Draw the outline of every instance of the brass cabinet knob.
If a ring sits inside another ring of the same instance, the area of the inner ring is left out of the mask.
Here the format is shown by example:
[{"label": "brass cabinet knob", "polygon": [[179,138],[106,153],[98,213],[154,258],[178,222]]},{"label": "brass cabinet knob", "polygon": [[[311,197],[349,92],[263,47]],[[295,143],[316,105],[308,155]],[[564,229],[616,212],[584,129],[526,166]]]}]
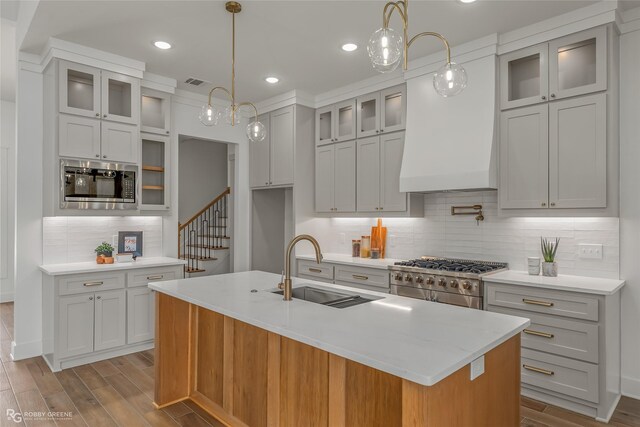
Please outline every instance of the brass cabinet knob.
[{"label": "brass cabinet knob", "polygon": [[551,98],[555,98],[557,96],[553,93],[551,94],[550,95]]},{"label": "brass cabinet knob", "polygon": [[107,116],[107,114],[104,114],[103,117],[106,118]]},{"label": "brass cabinet knob", "polygon": [[551,202],[550,205],[551,206],[555,206],[556,205],[555,202]]},{"label": "brass cabinet knob", "polygon": [[542,207],[545,207],[546,205],[545,201],[544,203],[543,201],[541,204]]},{"label": "brass cabinet knob", "polygon": [[96,113],[95,115],[96,117],[100,117],[100,113]]},{"label": "brass cabinet knob", "polygon": [[541,98],[542,100],[546,100],[546,96],[544,95],[542,95]]}]

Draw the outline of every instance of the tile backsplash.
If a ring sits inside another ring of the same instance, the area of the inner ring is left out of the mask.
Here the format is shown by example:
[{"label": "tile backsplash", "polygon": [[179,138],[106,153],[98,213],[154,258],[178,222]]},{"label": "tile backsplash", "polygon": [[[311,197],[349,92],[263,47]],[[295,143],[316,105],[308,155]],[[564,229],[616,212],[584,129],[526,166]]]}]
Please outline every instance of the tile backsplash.
[{"label": "tile backsplash", "polygon": [[157,216],[149,217],[145,216],[115,217],[108,217],[43,217],[43,264],[53,264],[90,261],[95,260],[94,249],[103,241],[113,244],[117,249],[117,237],[113,240],[119,231],[143,231],[143,257],[162,256],[162,218]]},{"label": "tile backsplash", "polygon": [[[557,258],[560,274],[568,274],[612,278],[619,278],[619,218],[560,218],[498,217],[496,192],[439,193],[425,195],[425,218],[395,218],[383,219],[383,224],[388,227],[387,257],[405,259],[428,255],[507,262],[512,270],[526,270],[526,257],[531,256],[540,256],[540,237],[561,237]],[[313,230],[319,235],[323,251],[330,253],[351,253],[351,240],[362,235],[369,235],[371,226],[375,224],[375,218],[314,218]],[[473,216],[450,216],[451,205],[468,205],[482,204],[485,220],[477,224]],[[579,259],[577,247],[580,243],[603,244],[603,260]]]}]

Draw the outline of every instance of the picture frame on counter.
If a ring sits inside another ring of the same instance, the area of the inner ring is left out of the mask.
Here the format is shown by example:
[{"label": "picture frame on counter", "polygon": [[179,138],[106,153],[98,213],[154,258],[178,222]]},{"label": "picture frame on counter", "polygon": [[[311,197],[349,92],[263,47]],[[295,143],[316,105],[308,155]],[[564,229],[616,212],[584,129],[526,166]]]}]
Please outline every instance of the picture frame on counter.
[{"label": "picture frame on counter", "polygon": [[132,254],[134,258],[141,257],[143,254],[143,231],[120,231],[118,234],[118,254],[124,254],[128,253]]}]

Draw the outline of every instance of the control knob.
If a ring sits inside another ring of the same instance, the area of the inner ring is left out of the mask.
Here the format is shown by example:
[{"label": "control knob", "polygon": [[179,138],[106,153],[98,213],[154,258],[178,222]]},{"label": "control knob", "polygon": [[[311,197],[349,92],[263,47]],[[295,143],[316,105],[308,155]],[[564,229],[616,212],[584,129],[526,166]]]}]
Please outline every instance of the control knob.
[{"label": "control knob", "polygon": [[451,280],[449,284],[451,288],[455,288],[454,289],[459,287],[459,284],[457,280]]},{"label": "control knob", "polygon": [[416,278],[416,283],[420,284],[424,283],[424,279],[423,276],[419,276],[417,277]]},{"label": "control knob", "polygon": [[444,278],[440,278],[439,280],[438,278],[438,285],[442,287],[446,287],[446,280]]},{"label": "control knob", "polygon": [[434,278],[432,277],[428,277],[426,281],[426,284],[431,285],[435,284],[434,283]]},{"label": "control knob", "polygon": [[401,282],[403,279],[402,274],[398,273],[396,275],[395,273],[394,280],[399,281]]},{"label": "control knob", "polygon": [[462,285],[463,285],[463,289],[468,290],[472,288],[472,284],[468,281],[464,281]]},{"label": "control knob", "polygon": [[409,274],[408,273],[405,277],[405,281],[407,282],[411,282],[413,281],[413,277]]}]

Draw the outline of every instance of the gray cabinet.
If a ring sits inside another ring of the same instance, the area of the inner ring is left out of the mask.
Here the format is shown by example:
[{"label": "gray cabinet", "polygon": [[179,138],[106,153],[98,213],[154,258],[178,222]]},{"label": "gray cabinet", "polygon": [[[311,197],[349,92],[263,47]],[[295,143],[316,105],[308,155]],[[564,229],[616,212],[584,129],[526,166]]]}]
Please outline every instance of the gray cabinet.
[{"label": "gray cabinet", "polygon": [[94,294],[78,295],[64,296],[59,298],[58,310],[60,318],[58,327],[59,341],[59,349],[58,353],[61,358],[74,356],[93,352],[94,340]]},{"label": "gray cabinet", "polygon": [[260,188],[272,186],[288,186],[293,185],[294,179],[295,138],[294,113],[294,106],[289,106],[260,116],[259,120],[265,125],[267,134],[264,140],[260,142],[250,142],[250,184],[252,188]]},{"label": "gray cabinet", "polygon": [[132,344],[152,340],[155,332],[155,293],[147,287],[140,287],[127,290],[127,344]]},{"label": "gray cabinet", "polygon": [[171,96],[170,94],[145,88],[141,88],[141,114],[140,119],[141,131],[155,134],[166,135],[170,135],[170,126]]},{"label": "gray cabinet", "polygon": [[503,110],[607,90],[607,27],[602,26],[570,35],[541,44],[505,54],[500,57],[500,73],[501,77],[500,88],[500,105]]},{"label": "gray cabinet", "polygon": [[114,290],[97,293],[95,294],[94,323],[94,351],[104,350],[124,345],[126,341],[126,305],[125,290]]},{"label": "gray cabinet", "polygon": [[316,110],[316,145],[318,146],[335,142],[341,142],[355,139],[356,135],[356,103],[355,99],[352,99],[320,108]]},{"label": "gray cabinet", "polygon": [[101,158],[101,120],[82,116],[76,116],[64,114],[59,114],[58,123],[59,156],[63,157],[76,157],[96,160]]},{"label": "gray cabinet", "polygon": [[487,275],[485,287],[485,310],[531,319],[531,324],[521,334],[521,378],[523,395],[590,416],[604,421],[611,415],[620,395],[619,368],[620,346],[620,292],[609,295],[586,294],[569,290],[545,289],[535,285],[527,286],[519,284],[491,283],[491,277]]},{"label": "gray cabinet", "polygon": [[170,138],[164,135],[148,133],[141,133],[140,137],[141,145],[141,171],[139,177],[141,200],[141,210],[146,211],[162,211],[166,212],[170,209],[171,179],[170,161],[171,157],[171,145]]},{"label": "gray cabinet", "polygon": [[355,140],[336,144],[321,146],[316,149],[316,212],[356,212],[356,145]]},{"label": "gray cabinet", "polygon": [[378,135],[384,133],[388,133],[405,129],[406,115],[406,85],[400,85],[370,94],[358,97],[357,102],[357,113],[356,117],[357,127],[357,138],[363,138]]},{"label": "gray cabinet", "polygon": [[396,133],[381,136],[359,139],[357,143],[357,212],[402,212],[407,210],[407,194],[399,191],[399,180],[404,144],[404,132],[394,132]]},{"label": "gray cabinet", "polygon": [[604,208],[607,204],[607,113],[606,92],[594,95],[573,98],[540,105],[506,111],[501,113],[499,172],[500,178],[499,198],[501,208],[548,209],[571,208]]},{"label": "gray cabinet", "polygon": [[139,137],[138,126],[114,122],[109,122],[103,121],[101,124],[101,159],[111,162],[119,162],[138,163]]},{"label": "gray cabinet", "polygon": [[299,277],[311,280],[374,291],[378,292],[389,293],[390,288],[389,281],[389,274],[387,268],[372,268],[360,266],[356,264],[352,265],[347,265],[322,261],[319,265],[313,261],[302,259],[297,259],[297,273]]}]

